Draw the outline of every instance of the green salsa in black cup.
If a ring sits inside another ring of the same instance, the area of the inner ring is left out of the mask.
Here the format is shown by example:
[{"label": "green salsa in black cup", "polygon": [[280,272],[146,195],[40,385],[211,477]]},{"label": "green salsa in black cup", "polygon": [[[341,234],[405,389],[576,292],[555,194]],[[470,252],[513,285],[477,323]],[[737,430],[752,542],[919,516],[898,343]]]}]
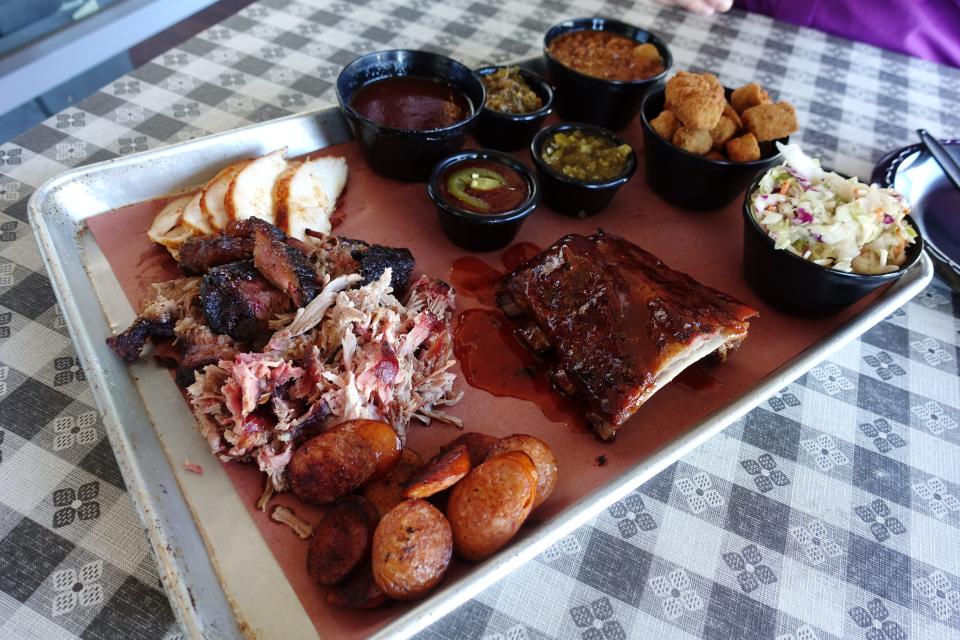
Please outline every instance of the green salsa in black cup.
[{"label": "green salsa in black cup", "polygon": [[[621,139],[612,132],[599,126],[579,123],[565,123],[544,128],[533,139],[530,150],[543,190],[544,203],[558,213],[575,217],[587,217],[601,212],[610,202],[621,186],[627,182],[636,171],[637,163],[635,152]],[[563,138],[585,138],[605,157],[593,158],[583,158],[581,152],[566,154],[554,149],[558,134]]]}]

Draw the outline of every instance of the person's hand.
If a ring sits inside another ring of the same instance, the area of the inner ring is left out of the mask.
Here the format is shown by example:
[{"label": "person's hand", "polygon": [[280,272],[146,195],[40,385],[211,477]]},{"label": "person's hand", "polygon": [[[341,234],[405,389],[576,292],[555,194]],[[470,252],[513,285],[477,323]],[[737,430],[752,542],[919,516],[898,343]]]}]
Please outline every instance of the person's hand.
[{"label": "person's hand", "polygon": [[727,12],[732,6],[733,0],[656,0],[657,3],[666,6],[676,6],[687,10],[698,15],[707,16],[714,14],[716,12]]}]

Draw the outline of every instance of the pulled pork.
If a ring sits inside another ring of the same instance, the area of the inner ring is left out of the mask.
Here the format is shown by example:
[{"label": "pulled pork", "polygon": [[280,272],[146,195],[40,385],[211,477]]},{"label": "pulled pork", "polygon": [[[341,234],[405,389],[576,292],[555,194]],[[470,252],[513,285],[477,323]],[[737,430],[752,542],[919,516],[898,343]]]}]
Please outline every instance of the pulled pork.
[{"label": "pulled pork", "polygon": [[[295,446],[319,431],[353,418],[381,419],[393,425],[403,439],[410,419],[457,421],[437,408],[460,400],[452,390],[454,378],[450,319],[455,297],[449,284],[424,277],[407,287],[415,263],[411,251],[312,233],[303,241],[287,237],[276,226],[254,217],[233,223],[218,236],[189,239],[180,247],[181,267],[190,276],[154,285],[154,292],[131,327],[106,342],[126,362],[135,362],[149,339],[159,341],[153,358],[176,371],[177,384],[187,388],[191,405],[210,448],[221,460],[254,461],[269,477],[272,490],[286,489],[284,473]],[[407,290],[407,303],[402,304],[393,293]]]},{"label": "pulled pork", "polygon": [[222,460],[255,460],[277,491],[287,489],[284,472],[297,441],[321,422],[324,428],[355,418],[380,419],[393,425],[403,439],[411,418],[427,421],[440,415],[436,407],[457,403],[462,394],[455,393],[450,318],[455,303],[452,287],[441,281],[423,277],[411,285],[406,305],[394,297],[391,285],[392,271],[388,268],[375,280],[356,288],[350,288],[361,276],[345,275],[330,280],[316,297],[273,335],[262,352],[241,353],[202,368],[187,393],[212,452]]}]

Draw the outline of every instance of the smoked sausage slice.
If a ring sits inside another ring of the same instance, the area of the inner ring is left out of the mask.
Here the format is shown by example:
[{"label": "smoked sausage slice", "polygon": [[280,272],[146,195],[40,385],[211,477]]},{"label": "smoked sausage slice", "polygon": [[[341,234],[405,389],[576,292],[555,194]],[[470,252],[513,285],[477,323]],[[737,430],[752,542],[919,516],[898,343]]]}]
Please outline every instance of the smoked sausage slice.
[{"label": "smoked sausage slice", "polygon": [[337,430],[321,434],[308,440],[295,450],[288,467],[291,490],[304,501],[313,504],[328,504],[356,490],[370,478],[377,466],[377,455],[365,439],[358,434],[347,431]]},{"label": "smoked sausage slice", "polygon": [[374,534],[372,553],[372,568],[375,582],[388,596],[402,600],[413,600],[421,597],[438,584],[449,566],[452,554],[452,536],[450,524],[441,512],[427,501],[418,499],[401,502],[382,518]]},{"label": "smoked sausage slice", "polygon": [[375,507],[367,500],[360,496],[347,496],[329,506],[318,524],[314,527],[307,554],[307,572],[318,585],[329,586],[339,583],[362,562],[368,558],[371,543],[378,517]]},{"label": "smoked sausage slice", "polygon": [[377,465],[371,479],[376,479],[384,476],[399,461],[402,449],[402,443],[395,429],[389,424],[383,421],[364,419],[357,419],[344,422],[337,426],[337,430],[349,431],[361,436],[374,451],[377,458]]},{"label": "smoked sausage slice", "polygon": [[363,609],[373,609],[385,603],[388,599],[385,593],[379,588],[374,580],[371,566],[369,561],[357,569],[338,584],[326,589],[325,599],[328,604],[342,608]]},{"label": "smoked sausage slice", "polygon": [[362,490],[362,495],[373,503],[381,517],[405,499],[404,495],[404,486],[413,474],[423,466],[423,461],[419,454],[407,447],[401,453],[399,461],[385,476],[368,483]]},{"label": "smoked sausage slice", "polygon": [[537,487],[537,495],[533,505],[534,509],[547,499],[556,487],[558,477],[557,462],[551,450],[547,444],[534,436],[523,434],[514,434],[500,439],[490,450],[488,455],[492,457],[506,451],[517,450],[526,453],[531,459],[536,467],[538,480]]},{"label": "smoked sausage slice", "polygon": [[453,532],[454,548],[460,556],[468,560],[479,561],[491,555],[504,546],[516,533],[531,511],[536,496],[537,474],[535,465],[526,453],[511,450],[492,457],[469,473],[465,478],[455,485],[450,495],[447,512]]},{"label": "smoked sausage slice", "polygon": [[478,432],[466,432],[457,437],[440,451],[445,451],[460,445],[466,445],[470,457],[471,467],[479,466],[486,458],[492,447],[497,444],[498,440],[496,437],[486,434]]},{"label": "smoked sausage slice", "polygon": [[404,494],[405,498],[426,498],[446,489],[453,485],[469,473],[471,466],[469,454],[466,445],[459,445],[439,453],[409,479],[405,486]]}]

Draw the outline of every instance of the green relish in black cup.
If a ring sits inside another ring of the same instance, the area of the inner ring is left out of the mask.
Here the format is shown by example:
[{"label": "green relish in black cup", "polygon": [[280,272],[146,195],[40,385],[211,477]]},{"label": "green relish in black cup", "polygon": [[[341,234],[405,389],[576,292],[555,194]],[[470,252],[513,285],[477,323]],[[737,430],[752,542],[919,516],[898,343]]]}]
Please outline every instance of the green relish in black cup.
[{"label": "green relish in black cup", "polygon": [[[475,139],[484,146],[503,151],[511,151],[526,147],[554,109],[554,93],[552,87],[539,75],[525,68],[492,66],[479,69],[475,72],[484,82],[487,90],[488,100],[481,113],[474,132]],[[515,87],[510,86],[511,79],[517,81]]]},{"label": "green relish in black cup", "polygon": [[608,205],[621,186],[633,176],[637,166],[635,152],[611,131],[598,126],[580,123],[564,123],[543,128],[533,139],[530,150],[544,193],[544,203],[556,212],[565,215],[583,218],[600,212]]}]

